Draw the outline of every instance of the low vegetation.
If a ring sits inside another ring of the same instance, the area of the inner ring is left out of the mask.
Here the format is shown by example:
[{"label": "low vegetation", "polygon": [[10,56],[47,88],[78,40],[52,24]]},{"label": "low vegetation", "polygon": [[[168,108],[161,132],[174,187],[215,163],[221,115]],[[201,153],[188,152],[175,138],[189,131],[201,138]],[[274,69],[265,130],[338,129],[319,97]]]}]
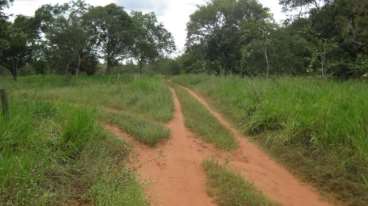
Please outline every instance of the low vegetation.
[{"label": "low vegetation", "polygon": [[127,75],[121,76],[110,76],[67,78],[60,76],[53,76],[32,76],[24,77],[17,83],[10,82],[5,79],[3,85],[14,90],[16,96],[23,96],[56,102],[66,102],[77,105],[96,107],[102,110],[106,109],[115,110],[124,110],[135,113],[143,118],[164,123],[171,121],[174,108],[171,97],[171,94],[164,81],[160,77],[148,76]]},{"label": "low vegetation", "polygon": [[[62,205],[69,202],[78,202],[95,203],[95,205],[106,205],[103,201],[110,201],[111,205],[122,203],[129,205],[146,205],[142,189],[138,184],[133,175],[120,164],[127,156],[128,150],[125,144],[106,133],[96,122],[96,114],[94,110],[57,103],[28,99],[23,99],[11,97],[11,117],[9,121],[0,117],[0,149],[1,153],[0,164],[0,202],[6,206],[17,205],[21,206],[38,205]],[[109,188],[114,192],[108,194],[104,188]],[[121,194],[131,193],[129,197]]]},{"label": "low vegetation", "polygon": [[211,102],[242,130],[251,136],[279,159],[284,162],[308,180],[314,182],[324,191],[336,194],[338,199],[344,201],[348,205],[368,205],[367,191],[368,157],[368,118],[367,84],[363,82],[337,82],[326,80],[294,78],[260,79],[244,79],[236,77],[217,77],[202,75],[176,76],[175,81],[193,88],[209,98]]},{"label": "low vegetation", "polygon": [[180,87],[175,87],[178,96],[182,107],[186,126],[199,136],[201,138],[207,142],[214,144],[217,147],[222,149],[229,150],[236,148],[237,144],[235,140],[229,131],[225,128],[212,116],[208,110],[204,107],[186,91]]},{"label": "low vegetation", "polygon": [[146,144],[150,146],[154,146],[163,140],[170,138],[170,132],[168,128],[161,124],[146,120],[125,112],[110,112],[103,115],[104,122],[105,121],[118,126],[123,130],[129,134],[140,142]]},{"label": "low vegetation", "polygon": [[[22,77],[15,83],[5,78],[1,79],[2,86],[6,88],[10,96],[10,120],[0,117],[0,202],[6,205],[62,205],[66,203],[85,203],[93,205],[135,205],[142,206],[147,205],[142,188],[135,178],[134,174],[127,169],[124,163],[129,154],[129,149],[122,141],[106,133],[99,124],[99,120],[114,123],[149,145],[153,145],[161,140],[169,137],[169,130],[162,125],[172,118],[173,105],[170,92],[160,77],[154,77],[129,75],[124,77],[93,77],[66,78],[61,76],[36,76]],[[124,112],[125,108],[130,113]]]},{"label": "low vegetation", "polygon": [[269,200],[251,184],[246,181],[240,176],[234,173],[225,167],[213,161],[204,161],[203,166],[207,175],[208,189],[209,194],[214,197],[219,206],[245,206],[243,205],[252,206],[277,206]]},{"label": "low vegetation", "polygon": [[[68,3],[42,5],[30,16],[20,15],[19,5],[13,0],[0,0],[0,89],[5,88],[10,95],[10,119],[0,117],[0,205],[62,205],[77,202],[98,205],[146,205],[142,191],[132,172],[126,169],[124,162],[129,152],[125,145],[106,133],[99,124],[114,124],[144,144],[154,146],[171,136],[165,124],[172,119],[174,108],[171,93],[162,77],[154,74],[176,74],[193,73],[198,74],[173,77],[174,81],[197,90],[242,131],[250,136],[278,159],[286,164],[296,173],[318,186],[324,192],[331,194],[349,206],[367,206],[368,201],[368,92],[366,80],[368,75],[368,0],[278,0],[287,18],[281,23],[265,5],[255,0],[211,0],[202,4],[189,16],[184,53],[173,55],[176,48],[173,36],[158,19],[157,14],[131,10],[129,6],[113,3],[101,6],[101,2],[91,6],[85,0],[72,0]],[[180,87],[176,87],[185,118],[185,123],[197,136],[223,150],[237,149],[237,143],[229,132],[194,98]],[[254,200],[248,194],[250,186],[215,163],[206,162],[205,166],[221,205],[248,204],[265,205],[269,204],[258,195]]]}]

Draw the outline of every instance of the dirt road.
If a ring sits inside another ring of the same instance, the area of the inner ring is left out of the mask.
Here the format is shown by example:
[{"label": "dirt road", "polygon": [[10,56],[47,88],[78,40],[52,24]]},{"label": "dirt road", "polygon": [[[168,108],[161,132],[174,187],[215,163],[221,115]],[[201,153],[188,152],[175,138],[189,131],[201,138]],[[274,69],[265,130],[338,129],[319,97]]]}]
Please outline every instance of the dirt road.
[{"label": "dirt road", "polygon": [[321,199],[320,194],[310,186],[303,183],[289,172],[282,166],[274,161],[264,152],[254,144],[250,142],[224,119],[223,116],[211,108],[203,98],[194,92],[186,88],[187,91],[209,110],[212,115],[225,127],[231,132],[239,143],[240,148],[233,152],[228,152],[220,151],[209,145],[202,142],[186,129],[180,103],[174,91],[171,89],[175,106],[175,111],[174,118],[168,125],[171,131],[171,138],[167,142],[163,143],[156,148],[150,148],[138,143],[118,128],[112,125],[106,125],[106,128],[118,136],[122,137],[133,146],[134,155],[131,162],[132,167],[136,169],[142,181],[146,183],[145,188],[152,206],[210,206],[215,205],[214,201],[207,195],[206,188],[206,178],[202,166],[202,162],[207,159],[216,159],[222,162],[227,162],[232,169],[243,176],[252,183],[268,197],[272,200],[279,203],[284,206],[330,206],[331,204]]},{"label": "dirt road", "polygon": [[188,92],[200,102],[222,125],[230,131],[239,143],[239,149],[233,153],[233,159],[230,163],[231,167],[244,176],[271,199],[279,203],[284,206],[329,206],[331,204],[324,200],[322,200],[320,194],[310,186],[303,183],[282,166],[273,160],[255,144],[250,142],[227,121],[222,115],[211,108],[204,98],[200,96],[192,90],[185,88]]},{"label": "dirt road", "polygon": [[[207,195],[206,188],[206,178],[202,166],[202,162],[211,156],[211,153],[206,151],[196,138],[193,138],[191,133],[185,128],[183,116],[181,111],[181,107],[174,91],[173,93],[175,108],[175,112],[173,120],[168,125],[172,134],[170,139],[156,148],[149,148],[136,142],[129,137],[128,142],[134,146],[134,155],[132,159],[132,165],[137,171],[142,181],[146,183],[145,188],[152,206],[214,206],[212,199]],[[116,127],[109,125],[108,129],[119,136],[126,137],[129,135],[123,133]]]}]

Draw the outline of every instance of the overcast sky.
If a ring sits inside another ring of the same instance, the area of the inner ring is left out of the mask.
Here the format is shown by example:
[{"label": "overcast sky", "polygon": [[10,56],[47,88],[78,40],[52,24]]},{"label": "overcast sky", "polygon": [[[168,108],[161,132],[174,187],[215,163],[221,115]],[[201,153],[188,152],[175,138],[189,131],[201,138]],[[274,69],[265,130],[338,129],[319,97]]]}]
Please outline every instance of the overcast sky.
[{"label": "overcast sky", "polygon": [[[157,15],[159,19],[174,36],[179,52],[183,50],[186,37],[186,25],[189,20],[190,14],[194,12],[199,4],[203,4],[209,0],[86,0],[86,2],[92,5],[106,5],[110,3],[115,3],[124,7],[129,10],[150,11],[154,11]],[[37,8],[44,4],[53,3],[52,4],[69,2],[69,0],[15,0],[11,7],[7,12],[16,15],[20,14],[30,16],[32,16]],[[281,12],[281,8],[278,3],[279,0],[259,0],[263,5],[271,9],[275,19],[279,22],[285,18],[284,14]]]}]

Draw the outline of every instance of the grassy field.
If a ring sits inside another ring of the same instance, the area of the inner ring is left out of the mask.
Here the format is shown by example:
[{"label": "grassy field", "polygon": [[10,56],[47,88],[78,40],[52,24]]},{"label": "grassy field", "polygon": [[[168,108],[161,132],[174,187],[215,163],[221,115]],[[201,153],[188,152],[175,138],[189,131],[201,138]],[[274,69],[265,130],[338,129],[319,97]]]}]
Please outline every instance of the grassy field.
[{"label": "grassy field", "polygon": [[204,107],[186,91],[182,88],[178,87],[175,87],[176,92],[180,101],[183,111],[185,121],[185,125],[206,142],[214,144],[218,148],[226,150],[231,150],[236,148],[237,144],[235,140],[229,131],[225,128],[210,114],[208,110]]},{"label": "grassy field", "polygon": [[105,121],[118,126],[134,138],[140,142],[152,147],[155,146],[163,140],[168,139],[170,135],[169,129],[162,124],[146,120],[144,118],[140,118],[135,115],[124,112],[107,112],[102,115],[102,119]]},{"label": "grassy field", "polygon": [[[103,129],[103,124],[112,124],[119,127],[139,141],[150,146],[154,146],[170,137],[169,129],[165,125],[172,119],[174,108],[171,93],[163,78],[159,76],[146,76],[127,75],[123,76],[105,76],[70,78],[59,76],[35,76],[23,77],[17,82],[4,78],[0,78],[0,86],[7,89],[10,98],[10,120],[0,116],[0,204],[7,206],[60,205],[82,203],[99,206],[118,205],[148,205],[141,186],[134,173],[128,170],[126,160],[129,154],[129,146]],[[315,183],[322,191],[334,194],[347,205],[356,206],[368,206],[368,109],[368,86],[366,82],[351,81],[339,82],[307,78],[245,79],[234,77],[218,77],[202,75],[186,75],[173,78],[174,81],[192,88],[208,98],[210,102],[242,131],[252,136],[254,140],[308,181]],[[245,203],[253,205],[272,205],[266,199],[244,180],[224,167],[214,162],[205,162],[204,167],[207,174],[211,193],[217,200],[220,205],[237,205]],[[234,150],[238,146],[231,134],[198,102],[185,89],[175,86],[182,107],[186,126],[205,141],[225,150]]]},{"label": "grassy field", "polygon": [[84,77],[67,79],[59,76],[37,76],[25,77],[15,84],[10,81],[5,81],[5,87],[10,87],[15,96],[32,99],[44,100],[57,103],[60,102],[66,102],[73,105],[94,108],[98,110],[98,117],[105,122],[114,123],[139,140],[152,146],[156,144],[161,140],[169,137],[168,129],[163,124],[171,120],[174,108],[171,98],[171,94],[163,79],[158,76],[147,76],[125,75],[112,77],[108,76]]},{"label": "grassy field", "polygon": [[[129,171],[124,163],[128,156],[129,152],[128,146],[102,129],[101,123],[111,121],[134,135],[139,139],[148,144],[154,144],[163,138],[168,138],[170,132],[162,125],[171,119],[173,111],[173,105],[171,99],[171,94],[161,78],[145,76],[139,77],[132,75],[121,77],[84,77],[67,79],[61,76],[36,76],[20,78],[18,82],[14,82],[5,78],[0,80],[1,86],[6,88],[10,97],[10,120],[0,117],[0,204],[7,206],[25,206],[60,205],[85,203],[98,206],[121,205],[143,206],[148,204],[145,198],[142,188],[131,171]],[[115,109],[117,112],[107,112]]]},{"label": "grassy field", "polygon": [[277,206],[269,200],[251,184],[246,181],[240,176],[234,173],[225,167],[213,161],[206,161],[202,164],[207,174],[208,190],[210,195],[215,198],[216,201],[219,206],[245,206],[243,205],[252,206]]},{"label": "grassy field", "polygon": [[243,79],[236,77],[218,77],[203,75],[187,75],[175,77],[174,81],[192,88],[208,98],[213,105],[237,125],[239,129],[251,136],[279,159],[291,167],[295,172],[318,185],[323,191],[336,193],[338,199],[342,200],[348,205],[364,206],[368,204],[368,90],[367,82],[358,82],[354,81],[340,82],[307,78],[279,78],[267,80],[263,79]]},{"label": "grassy field", "polygon": [[[142,190],[132,174],[127,171],[122,172],[123,167],[117,166],[127,157],[128,151],[126,145],[105,133],[97,123],[95,111],[62,104],[56,104],[44,101],[32,100],[20,100],[11,97],[11,120],[0,119],[0,149],[1,153],[0,166],[0,202],[4,205],[25,205],[61,205],[67,202],[80,201],[93,202],[97,205],[105,205],[104,201],[132,203],[129,205],[146,205]],[[114,188],[114,193],[107,193],[103,188]],[[121,196],[128,192],[135,195],[130,197]],[[120,187],[111,187],[118,183]]]},{"label": "grassy field", "polygon": [[12,90],[16,91],[16,95],[58,102],[59,101],[82,105],[85,106],[96,107],[101,109],[106,108],[116,110],[125,110],[131,113],[136,113],[143,118],[164,123],[168,122],[172,117],[174,107],[171,98],[171,94],[162,77],[155,76],[123,75],[125,76],[100,76],[88,77],[82,76],[78,78],[73,77],[68,79],[61,76],[37,76],[25,77],[15,84],[10,81],[6,81],[2,84],[6,87],[12,87]]}]

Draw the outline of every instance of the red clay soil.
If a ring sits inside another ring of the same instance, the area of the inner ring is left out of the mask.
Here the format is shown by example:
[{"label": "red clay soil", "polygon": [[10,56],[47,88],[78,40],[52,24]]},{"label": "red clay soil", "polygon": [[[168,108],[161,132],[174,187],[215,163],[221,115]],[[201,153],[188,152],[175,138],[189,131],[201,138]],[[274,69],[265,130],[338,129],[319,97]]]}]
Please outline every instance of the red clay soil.
[{"label": "red clay soil", "polygon": [[235,170],[242,175],[272,200],[284,206],[328,206],[332,204],[322,199],[319,193],[312,187],[303,183],[282,166],[273,160],[256,145],[250,142],[239,132],[219,113],[212,109],[204,99],[196,93],[189,89],[185,88],[189,93],[199,101],[202,105],[206,107],[215,118],[226,128],[230,131],[239,143],[239,149],[234,152],[229,164],[231,168]]},{"label": "red clay soil", "polygon": [[138,143],[118,128],[112,125],[106,125],[106,129],[112,132],[116,135],[122,137],[132,145],[134,154],[131,165],[136,169],[142,182],[146,183],[145,187],[146,193],[152,206],[215,206],[213,200],[207,195],[206,184],[206,177],[202,167],[202,162],[212,156],[197,139],[193,138],[192,134],[185,128],[183,116],[181,111],[181,107],[174,91],[172,91],[174,99],[175,109],[174,119],[168,125],[171,131],[172,136],[167,142],[163,143],[156,148],[150,148]]},{"label": "red clay soil", "polygon": [[251,182],[269,198],[283,206],[328,206],[333,205],[322,199],[319,193],[309,185],[303,183],[279,164],[274,161],[264,152],[254,144],[250,142],[224,119],[223,116],[211,108],[205,100],[197,94],[186,88],[186,90],[208,109],[217,120],[225,127],[231,131],[236,139],[239,143],[239,149],[233,152],[220,151],[211,145],[202,142],[189,131],[185,127],[181,107],[178,99],[174,91],[172,90],[175,107],[174,119],[168,125],[171,131],[171,138],[157,147],[153,148],[140,144],[127,134],[114,125],[105,125],[106,129],[118,136],[122,138],[133,146],[133,155],[131,158],[131,165],[138,173],[141,179],[145,184],[145,191],[152,206],[210,206],[215,205],[214,201],[207,195],[206,184],[206,178],[202,166],[203,161],[209,159],[216,159],[222,162],[226,162],[228,166]]}]

